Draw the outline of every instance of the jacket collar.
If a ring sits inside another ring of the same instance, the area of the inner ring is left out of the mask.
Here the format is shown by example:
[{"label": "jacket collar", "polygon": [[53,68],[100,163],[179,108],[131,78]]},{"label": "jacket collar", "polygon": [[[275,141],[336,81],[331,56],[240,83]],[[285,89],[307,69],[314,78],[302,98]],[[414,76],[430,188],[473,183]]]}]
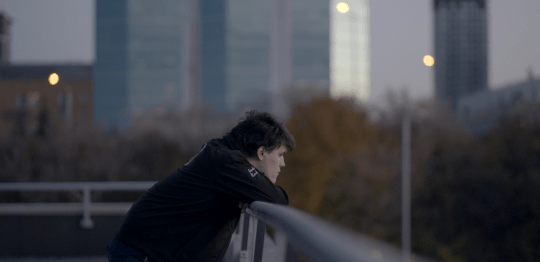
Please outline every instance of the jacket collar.
[{"label": "jacket collar", "polygon": [[230,149],[233,150],[239,150],[239,148],[236,143],[236,139],[229,133],[227,133],[222,139],[224,144]]}]

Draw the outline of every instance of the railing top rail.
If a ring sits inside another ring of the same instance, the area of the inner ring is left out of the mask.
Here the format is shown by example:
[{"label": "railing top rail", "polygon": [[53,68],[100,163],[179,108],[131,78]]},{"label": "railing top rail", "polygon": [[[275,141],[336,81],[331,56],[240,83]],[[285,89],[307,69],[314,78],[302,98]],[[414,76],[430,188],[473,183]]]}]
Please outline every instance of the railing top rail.
[{"label": "railing top rail", "polygon": [[256,201],[251,203],[247,211],[249,213],[278,230],[286,234],[291,244],[295,247],[303,251],[305,255],[314,261],[349,261],[362,262],[401,261],[400,250],[382,242],[369,237],[351,233],[340,227],[331,224],[321,219],[291,207]]},{"label": "railing top rail", "polygon": [[80,190],[87,189],[92,190],[115,191],[117,190],[122,191],[141,191],[146,190],[153,186],[158,181],[114,181],[112,182],[26,182],[4,183],[0,183],[0,191],[52,191],[75,190]]}]

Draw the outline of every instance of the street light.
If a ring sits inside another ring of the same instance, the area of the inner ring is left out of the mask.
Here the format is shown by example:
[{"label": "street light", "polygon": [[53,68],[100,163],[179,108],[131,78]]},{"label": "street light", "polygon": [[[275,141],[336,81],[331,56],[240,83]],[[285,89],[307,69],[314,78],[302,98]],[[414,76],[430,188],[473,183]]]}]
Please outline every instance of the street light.
[{"label": "street light", "polygon": [[433,66],[435,62],[433,57],[430,55],[426,55],[423,57],[423,61],[426,66],[429,67]]},{"label": "street light", "polygon": [[347,13],[350,9],[348,4],[344,2],[341,2],[336,5],[337,10],[341,13]]},{"label": "street light", "polygon": [[54,73],[53,73],[49,76],[48,80],[51,85],[55,85],[59,82],[59,78],[58,74]]}]

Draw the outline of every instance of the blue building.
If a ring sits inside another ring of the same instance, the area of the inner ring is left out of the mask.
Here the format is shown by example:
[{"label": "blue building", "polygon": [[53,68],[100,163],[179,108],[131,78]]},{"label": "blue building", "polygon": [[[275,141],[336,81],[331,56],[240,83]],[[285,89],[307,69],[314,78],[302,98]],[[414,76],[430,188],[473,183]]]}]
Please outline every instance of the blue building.
[{"label": "blue building", "polygon": [[488,89],[487,80],[487,54],[488,50],[487,33],[487,0],[433,0],[434,14],[435,56],[435,77],[436,95],[441,101],[446,102],[455,110],[459,99],[464,95]]},{"label": "blue building", "polygon": [[533,101],[537,103],[540,101],[540,79],[535,79],[531,72],[528,78],[529,79],[501,87],[494,90],[485,90],[466,95],[460,98],[457,103],[456,112],[467,129],[473,133],[477,134],[481,134],[488,131],[498,124],[500,119],[524,103]]},{"label": "blue building", "polygon": [[325,0],[283,0],[267,1],[263,0],[249,1],[234,0],[208,1],[202,0],[200,5],[201,23],[201,54],[200,58],[201,68],[201,103],[209,107],[233,111],[241,111],[247,108],[278,111],[283,89],[297,81],[329,83],[329,43],[329,2]]},{"label": "blue building", "polygon": [[132,117],[138,113],[160,107],[176,107],[182,103],[181,72],[182,11],[180,2],[174,0],[160,1],[161,4],[140,0],[122,0],[116,1],[96,0],[96,48],[94,102],[94,113],[96,124],[123,127],[128,126]]},{"label": "blue building", "polygon": [[[283,90],[297,82],[322,84],[330,91],[330,83],[345,83],[350,86],[363,82],[364,96],[369,93],[369,32],[367,0],[355,0],[351,5],[352,19],[343,15],[337,24],[331,22],[332,13],[336,13],[334,1],[322,0],[212,0],[166,0],[155,2],[139,0],[122,0],[118,1],[96,0],[95,118],[95,122],[110,126],[127,127],[137,114],[158,108],[188,110],[196,107],[236,114],[247,109],[271,110],[279,114],[286,105],[283,98]],[[345,73],[332,70],[331,56],[346,64]],[[346,26],[353,29],[332,35],[332,26],[339,28]],[[357,80],[340,81],[343,76]],[[347,33],[356,36],[347,38]]]}]

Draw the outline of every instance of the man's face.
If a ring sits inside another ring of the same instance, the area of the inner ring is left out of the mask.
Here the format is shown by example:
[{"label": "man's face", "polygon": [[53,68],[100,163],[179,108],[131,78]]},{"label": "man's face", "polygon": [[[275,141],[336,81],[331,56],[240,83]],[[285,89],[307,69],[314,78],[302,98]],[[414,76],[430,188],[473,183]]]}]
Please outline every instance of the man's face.
[{"label": "man's face", "polygon": [[273,183],[275,183],[279,174],[281,167],[285,167],[284,156],[288,149],[282,145],[270,152],[265,151],[262,156],[261,169],[260,171],[264,172],[265,176]]}]

